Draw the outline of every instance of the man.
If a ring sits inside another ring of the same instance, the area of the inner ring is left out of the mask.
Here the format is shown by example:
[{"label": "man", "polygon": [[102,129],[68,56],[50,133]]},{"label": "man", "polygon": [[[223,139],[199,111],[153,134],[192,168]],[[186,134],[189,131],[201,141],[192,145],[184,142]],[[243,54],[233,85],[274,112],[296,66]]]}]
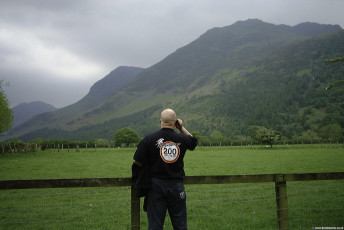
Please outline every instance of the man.
[{"label": "man", "polygon": [[[134,155],[134,163],[140,167],[148,169],[150,180],[150,186],[148,194],[147,209],[147,214],[149,226],[149,230],[163,229],[167,209],[174,229],[177,230],[187,229],[186,195],[183,180],[185,175],[183,158],[187,149],[194,150],[197,144],[197,139],[191,135],[183,125],[182,120],[177,118],[176,113],[170,109],[166,109],[162,111],[160,121],[161,129],[146,136],[139,145]],[[175,128],[179,129],[181,134],[174,132]]]}]

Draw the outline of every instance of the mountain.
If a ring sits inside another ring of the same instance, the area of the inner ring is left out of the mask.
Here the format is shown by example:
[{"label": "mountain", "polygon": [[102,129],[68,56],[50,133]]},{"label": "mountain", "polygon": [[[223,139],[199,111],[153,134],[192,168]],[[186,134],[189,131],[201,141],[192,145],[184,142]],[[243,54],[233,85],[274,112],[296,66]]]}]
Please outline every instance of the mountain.
[{"label": "mountain", "polygon": [[306,23],[301,23],[295,26],[281,25],[278,26],[284,30],[294,33],[302,35],[311,36],[317,35],[325,33],[332,31],[341,30],[342,28],[338,25],[322,25],[317,23],[305,22]]},{"label": "mountain", "polygon": [[274,25],[257,20],[247,20],[238,22],[230,26],[211,29],[189,44],[179,49],[160,62],[148,69],[139,76],[139,79],[145,79],[146,84],[142,85],[140,81],[133,82],[130,86],[130,90],[142,90],[153,89],[158,93],[164,93],[170,89],[180,88],[182,83],[188,90],[194,90],[205,83],[208,84],[209,76],[216,74],[219,70],[232,67],[243,66],[252,61],[262,58],[280,47],[304,38],[304,37],[280,29]]},{"label": "mountain", "polygon": [[[238,22],[230,26],[219,28],[214,28],[208,31],[197,39],[189,44],[177,50],[158,63],[140,73],[135,81],[110,98],[107,102],[100,106],[95,110],[81,116],[79,121],[87,121],[91,124],[96,116],[97,121],[103,122],[115,117],[119,117],[142,111],[150,107],[158,104],[171,103],[182,100],[186,96],[190,97],[202,94],[212,94],[221,83],[216,80],[217,76],[223,74],[231,68],[240,68],[253,61],[258,60],[268,55],[277,49],[286,45],[306,38],[305,36],[299,35],[283,30],[272,24],[266,23],[259,20],[250,20],[242,22]],[[75,124],[77,127],[79,122],[75,120]]]},{"label": "mountain", "polygon": [[143,71],[143,68],[135,67],[121,66],[110,72],[107,76],[106,76],[94,84],[87,95],[79,101],[73,104],[63,108],[57,110],[53,112],[41,114],[34,117],[28,121],[14,128],[7,133],[7,137],[20,136],[25,133],[29,132],[46,127],[50,127],[59,128],[63,126],[67,129],[72,128],[72,124],[71,120],[83,113],[87,113],[87,111],[91,110],[102,104],[108,97],[114,94],[127,84],[135,79],[139,73]]},{"label": "mountain", "polygon": [[138,74],[144,70],[143,68],[135,67],[121,66],[110,72],[110,73],[102,79],[98,81],[91,87],[89,92],[86,96],[76,103],[72,105],[67,107],[67,109],[72,109],[78,112],[85,111],[94,107],[100,104],[123,87],[125,85],[132,81]]},{"label": "mountain", "polygon": [[302,136],[305,132],[312,134],[324,126],[334,123],[344,127],[341,117],[344,117],[343,93],[341,87],[327,93],[324,89],[330,80],[343,79],[343,64],[324,64],[324,60],[344,56],[343,38],[343,29],[325,25],[327,33],[321,33],[323,25],[304,23],[305,28],[312,27],[312,32],[317,27],[316,35],[303,34],[284,27],[252,19],[254,20],[241,21],[225,27],[211,29],[189,44],[179,49],[151,67],[142,71],[133,79],[106,99],[88,110],[79,110],[68,116],[68,107],[57,111],[53,116],[38,116],[14,130],[11,134],[21,133],[23,139],[32,139],[38,137],[60,138],[86,140],[91,137],[112,139],[115,132],[122,127],[131,127],[143,135],[159,127],[159,115],[162,108],[170,107],[176,109],[190,129],[209,136],[212,131],[218,130],[228,137],[238,137],[247,136],[247,128],[251,125],[261,125],[278,130],[285,136]]},{"label": "mountain", "polygon": [[49,104],[39,101],[33,101],[35,102],[23,103],[18,105],[12,108],[12,110],[14,118],[13,123],[13,127],[15,127],[27,121],[33,117],[39,114],[55,111],[57,108]]},{"label": "mountain", "polygon": [[[66,129],[73,129],[74,119],[81,121],[79,118],[80,114],[86,114],[104,103],[109,97],[117,92],[127,84],[134,80],[144,69],[139,67],[119,66],[103,78],[95,83],[90,89],[87,95],[77,102],[73,104],[59,110],[50,117],[43,119],[47,121],[44,125],[43,123],[42,126],[52,127],[52,125],[56,127],[63,127]],[[84,124],[88,124],[87,120]]]},{"label": "mountain", "polygon": [[271,55],[249,66],[243,73],[240,79],[232,80],[232,84],[224,84],[219,88],[221,92],[212,99],[217,102],[211,109],[213,114],[221,114],[222,122],[227,124],[226,128],[222,127],[218,128],[224,133],[231,134],[226,129],[233,126],[237,135],[243,134],[247,126],[260,125],[280,131],[285,136],[297,136],[317,138],[317,133],[324,127],[333,125],[344,128],[344,87],[337,87],[332,91],[325,91],[326,86],[331,82],[344,79],[344,63],[327,64],[323,60],[344,56],[344,30],[338,31],[329,33],[310,38],[299,43],[287,46],[275,52]]}]

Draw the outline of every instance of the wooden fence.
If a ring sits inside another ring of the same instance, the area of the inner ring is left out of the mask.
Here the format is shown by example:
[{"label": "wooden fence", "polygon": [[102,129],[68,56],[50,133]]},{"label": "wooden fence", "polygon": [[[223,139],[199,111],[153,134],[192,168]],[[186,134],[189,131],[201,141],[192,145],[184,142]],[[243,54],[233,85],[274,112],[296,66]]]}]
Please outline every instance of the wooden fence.
[{"label": "wooden fence", "polygon": [[[234,175],[212,176],[189,176],[185,177],[184,182],[186,184],[219,184],[242,183],[271,182],[275,183],[276,204],[277,218],[279,229],[289,229],[288,206],[287,188],[286,185],[287,181],[301,181],[324,180],[340,180],[344,179],[344,172],[334,172],[330,173],[313,173],[291,174],[271,174],[249,175]],[[131,178],[83,178],[81,179],[49,179],[27,180],[6,180],[0,181],[0,189],[20,189],[43,188],[59,188],[82,187],[98,187],[121,186],[131,186],[131,229],[140,229],[140,199],[136,195],[137,192],[133,185]]]}]

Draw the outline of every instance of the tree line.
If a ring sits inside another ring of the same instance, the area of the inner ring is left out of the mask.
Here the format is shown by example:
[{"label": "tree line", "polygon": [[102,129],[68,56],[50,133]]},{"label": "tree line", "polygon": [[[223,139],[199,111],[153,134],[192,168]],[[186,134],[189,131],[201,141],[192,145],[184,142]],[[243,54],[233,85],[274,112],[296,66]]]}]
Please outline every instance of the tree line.
[{"label": "tree line", "polygon": [[44,151],[47,149],[53,149],[57,151],[63,150],[67,150],[76,149],[77,151],[82,148],[87,149],[108,148],[116,148],[126,146],[130,146],[137,142],[115,144],[117,143],[113,140],[91,138],[86,141],[79,141],[63,139],[48,139],[38,138],[33,140],[27,141],[23,141],[17,138],[14,138],[8,141],[0,143],[0,153],[27,153],[39,151],[41,150]]},{"label": "tree line", "polygon": [[[341,143],[344,141],[343,134],[342,136],[340,126],[332,126],[330,125],[322,131],[318,138],[302,138],[294,139],[286,137],[282,137],[279,131],[272,130],[262,126],[250,126],[248,129],[249,137],[243,136],[238,136],[235,138],[229,138],[225,136],[218,130],[212,131],[209,136],[204,136],[199,133],[201,132],[191,132],[198,140],[200,146],[224,146],[257,145],[262,145],[272,147],[277,144],[295,144],[314,143]],[[109,148],[136,147],[142,139],[134,129],[127,127],[118,130],[114,135],[112,140],[97,138],[90,138],[86,141],[79,141],[63,139],[47,139],[39,138],[29,141],[22,141],[17,138],[4,142],[0,143],[0,149],[1,153],[28,153],[48,149],[53,149],[57,151],[64,150],[76,149],[77,151],[81,148],[86,149]]]}]

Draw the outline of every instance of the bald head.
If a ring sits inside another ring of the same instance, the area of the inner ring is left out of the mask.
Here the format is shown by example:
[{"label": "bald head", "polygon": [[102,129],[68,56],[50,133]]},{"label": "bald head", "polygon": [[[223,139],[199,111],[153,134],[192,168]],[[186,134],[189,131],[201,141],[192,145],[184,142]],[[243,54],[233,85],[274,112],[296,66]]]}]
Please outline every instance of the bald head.
[{"label": "bald head", "polygon": [[170,128],[174,129],[175,127],[175,123],[177,119],[176,113],[171,109],[166,109],[162,111],[160,121],[162,129],[163,128]]}]

